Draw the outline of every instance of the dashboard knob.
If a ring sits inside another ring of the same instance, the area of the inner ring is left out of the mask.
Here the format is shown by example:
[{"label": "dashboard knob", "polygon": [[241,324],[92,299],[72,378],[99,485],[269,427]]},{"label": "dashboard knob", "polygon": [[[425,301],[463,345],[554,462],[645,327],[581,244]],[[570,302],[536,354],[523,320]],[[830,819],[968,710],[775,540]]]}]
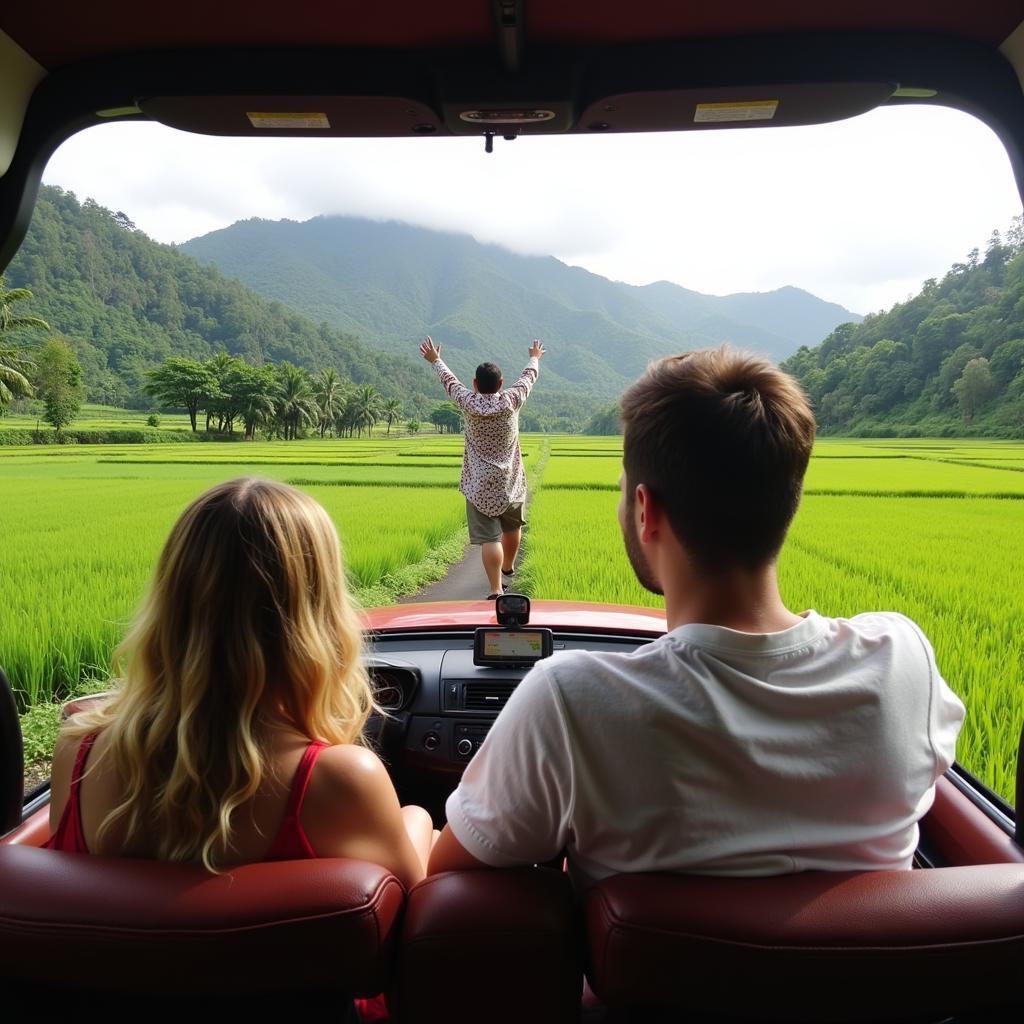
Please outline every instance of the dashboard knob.
[{"label": "dashboard knob", "polygon": [[423,746],[428,751],[434,751],[440,746],[440,738],[436,732],[427,732],[423,738]]},{"label": "dashboard knob", "polygon": [[463,738],[458,741],[456,748],[459,755],[466,757],[470,756],[473,752],[473,744],[471,740],[467,738]]}]

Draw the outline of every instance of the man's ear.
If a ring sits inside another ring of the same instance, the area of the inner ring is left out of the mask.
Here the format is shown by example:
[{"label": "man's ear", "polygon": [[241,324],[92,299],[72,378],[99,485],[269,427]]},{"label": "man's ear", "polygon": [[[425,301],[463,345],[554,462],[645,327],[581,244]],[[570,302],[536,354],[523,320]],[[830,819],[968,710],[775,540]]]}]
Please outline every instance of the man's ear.
[{"label": "man's ear", "polygon": [[499,391],[503,388],[504,384],[504,382],[503,377],[499,378],[499,379],[497,391]]},{"label": "man's ear", "polygon": [[475,392],[479,393],[479,389],[477,381],[475,377],[472,381],[472,385],[474,392]]},{"label": "man's ear", "polygon": [[634,502],[634,513],[637,535],[642,543],[649,543],[658,537],[664,521],[664,510],[662,504],[645,484],[640,484],[635,487]]}]

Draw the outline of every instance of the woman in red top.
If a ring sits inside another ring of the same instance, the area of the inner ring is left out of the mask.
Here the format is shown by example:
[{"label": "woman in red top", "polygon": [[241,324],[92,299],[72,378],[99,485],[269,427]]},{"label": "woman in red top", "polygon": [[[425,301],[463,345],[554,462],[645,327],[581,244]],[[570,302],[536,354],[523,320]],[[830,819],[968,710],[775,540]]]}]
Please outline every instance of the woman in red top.
[{"label": "woman in red top", "polygon": [[374,702],[361,657],[361,630],[346,587],[337,532],[323,508],[304,493],[275,482],[246,478],[220,484],[194,500],[175,525],[159,559],[152,586],[135,623],[114,657],[120,678],[112,698],[71,718],[64,726],[54,755],[51,808],[52,849],[203,863],[211,871],[244,862],[321,856],[359,858],[386,866],[409,887],[423,877],[432,837],[431,819],[421,807],[401,807],[385,768],[360,739]]}]

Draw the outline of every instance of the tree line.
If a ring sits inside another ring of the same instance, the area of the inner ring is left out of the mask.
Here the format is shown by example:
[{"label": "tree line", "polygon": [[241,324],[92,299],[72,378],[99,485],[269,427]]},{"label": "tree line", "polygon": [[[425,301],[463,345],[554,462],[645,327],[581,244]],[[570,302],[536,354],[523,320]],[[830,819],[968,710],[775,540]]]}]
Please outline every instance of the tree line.
[{"label": "tree line", "polygon": [[[383,397],[372,384],[357,384],[329,367],[315,374],[288,362],[252,366],[240,358],[221,353],[205,361],[172,356],[147,374],[146,391],[165,407],[186,409],[193,432],[198,431],[200,414],[205,414],[205,430],[230,436],[240,429],[246,440],[254,439],[260,430],[270,439],[294,440],[314,430],[320,437],[370,435],[377,423],[386,422],[388,436],[394,424],[403,418],[403,407],[399,399]],[[437,403],[430,420],[441,430],[451,429],[448,403]],[[404,422],[405,429],[416,434],[421,428],[421,422],[413,416]]]}]

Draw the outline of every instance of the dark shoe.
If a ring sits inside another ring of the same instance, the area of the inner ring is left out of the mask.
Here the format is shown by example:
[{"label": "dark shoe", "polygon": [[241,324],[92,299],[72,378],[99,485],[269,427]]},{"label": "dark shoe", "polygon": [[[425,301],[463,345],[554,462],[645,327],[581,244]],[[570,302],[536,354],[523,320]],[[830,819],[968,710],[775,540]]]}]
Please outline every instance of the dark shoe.
[{"label": "dark shoe", "polygon": [[502,575],[510,577],[515,575],[515,568],[511,569],[506,571],[503,567],[501,570]]},{"label": "dark shoe", "polygon": [[503,595],[496,593],[492,593],[485,599],[488,600],[494,600]]}]

